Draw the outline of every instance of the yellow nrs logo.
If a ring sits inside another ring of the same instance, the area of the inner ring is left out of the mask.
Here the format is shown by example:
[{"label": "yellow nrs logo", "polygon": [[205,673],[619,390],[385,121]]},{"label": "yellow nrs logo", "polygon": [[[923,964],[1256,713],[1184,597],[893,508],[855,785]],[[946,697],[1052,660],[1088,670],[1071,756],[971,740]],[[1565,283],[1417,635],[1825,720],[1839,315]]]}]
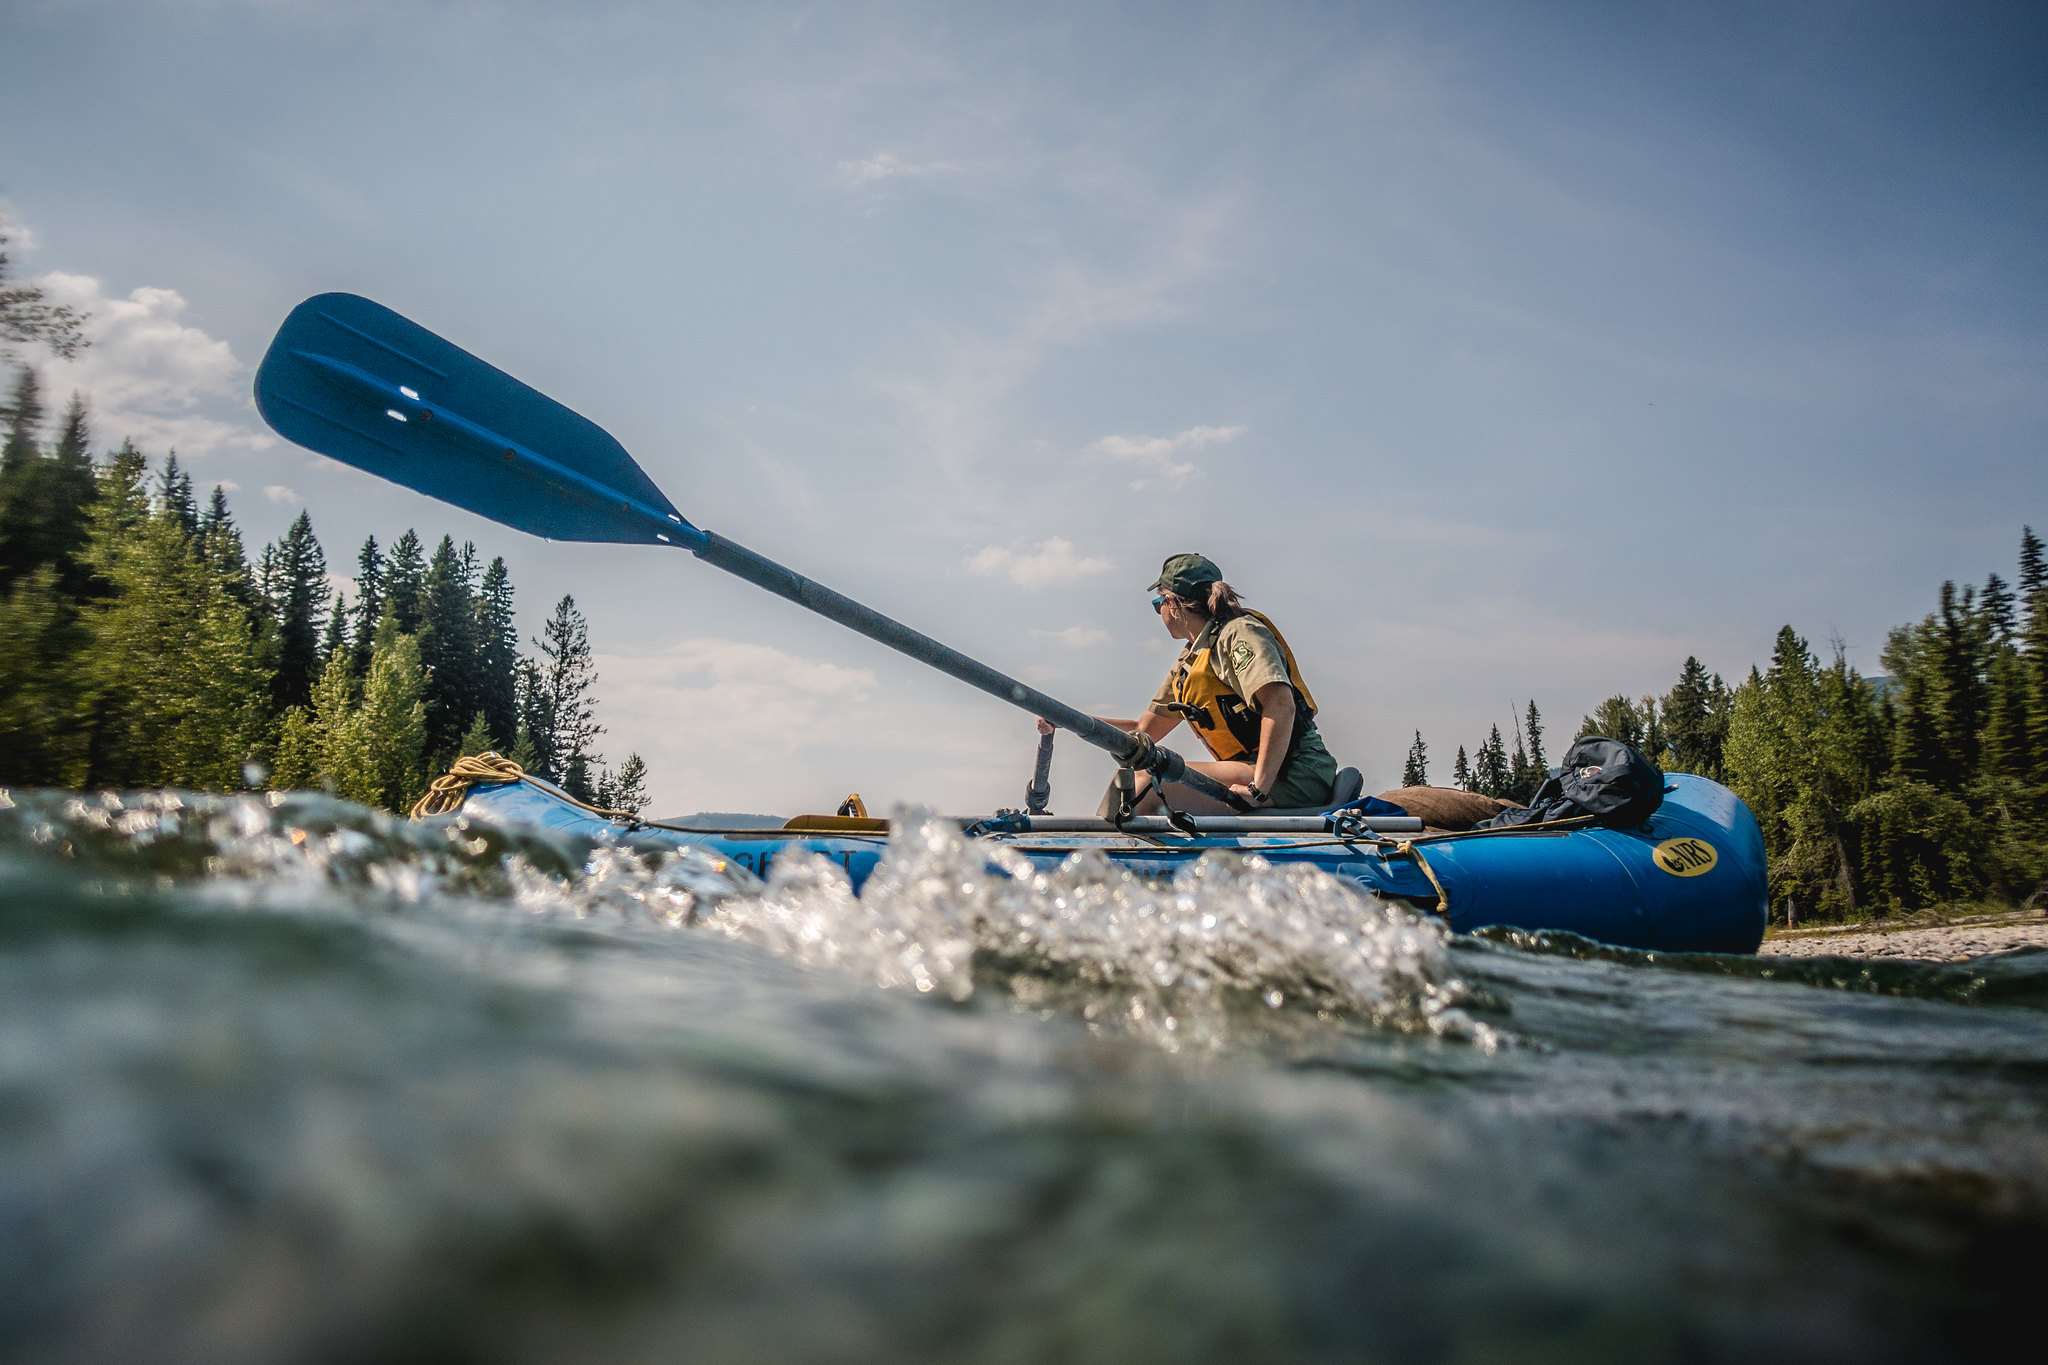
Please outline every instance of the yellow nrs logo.
[{"label": "yellow nrs logo", "polygon": [[1677,877],[1694,877],[1710,871],[1718,864],[1718,854],[1714,846],[1702,839],[1687,836],[1669,839],[1657,845],[1653,852],[1653,861],[1662,870]]}]

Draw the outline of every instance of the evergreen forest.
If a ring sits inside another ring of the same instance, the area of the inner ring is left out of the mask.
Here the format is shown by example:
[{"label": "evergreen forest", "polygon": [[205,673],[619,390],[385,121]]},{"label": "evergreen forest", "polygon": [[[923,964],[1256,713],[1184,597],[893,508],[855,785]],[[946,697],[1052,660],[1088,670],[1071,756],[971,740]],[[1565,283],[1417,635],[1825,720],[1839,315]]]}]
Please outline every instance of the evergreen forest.
[{"label": "evergreen forest", "polygon": [[[1779,630],[1770,660],[1732,687],[1689,656],[1668,693],[1607,698],[1581,720],[1576,735],[1604,735],[1638,745],[1668,771],[1695,773],[1728,784],[1759,820],[1768,854],[1774,922],[1862,918],[1962,902],[2033,902],[2048,891],[2048,553],[2031,527],[2022,529],[2015,584],[1992,572],[1981,587],[1942,583],[1931,612],[1890,632],[1881,657],[1884,675],[1866,678],[1848,664],[1839,642],[1822,659],[1791,624]],[[1532,702],[1512,724],[1512,750],[1497,725],[1473,751],[1458,747],[1449,780],[1464,789],[1526,802],[1548,770],[1540,715]],[[1404,786],[1428,782],[1429,747],[1417,731],[1403,773]]]},{"label": "evergreen forest", "polygon": [[519,649],[512,584],[502,558],[483,565],[474,546],[443,535],[431,552],[412,529],[384,548],[373,536],[358,549],[350,588],[341,590],[305,511],[251,562],[221,486],[202,504],[174,453],[157,467],[129,442],[95,460],[86,405],[75,395],[53,423],[33,370],[19,369],[0,414],[7,435],[0,459],[0,783],[85,788],[319,788],[392,811],[404,811],[455,756],[497,750],[594,804],[637,811],[644,798],[645,765],[633,754],[613,772],[596,752],[595,675],[585,621],[570,596],[559,600],[528,654]]}]

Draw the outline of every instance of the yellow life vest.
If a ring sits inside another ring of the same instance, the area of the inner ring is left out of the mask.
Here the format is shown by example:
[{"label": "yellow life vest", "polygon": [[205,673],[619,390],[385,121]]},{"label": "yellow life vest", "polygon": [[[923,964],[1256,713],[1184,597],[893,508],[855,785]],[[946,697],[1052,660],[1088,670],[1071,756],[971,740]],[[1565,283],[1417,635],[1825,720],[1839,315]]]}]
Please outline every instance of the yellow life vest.
[{"label": "yellow life vest", "polygon": [[[1208,626],[1176,667],[1173,680],[1174,710],[1186,720],[1208,750],[1219,761],[1253,761],[1260,739],[1260,716],[1254,705],[1227,687],[1215,671],[1215,642],[1222,626]],[[1290,755],[1310,725],[1317,708],[1312,695],[1306,687],[1290,647],[1270,619],[1262,613],[1247,609],[1244,613],[1271,633],[1281,653],[1296,700],[1295,725],[1287,743]]]}]

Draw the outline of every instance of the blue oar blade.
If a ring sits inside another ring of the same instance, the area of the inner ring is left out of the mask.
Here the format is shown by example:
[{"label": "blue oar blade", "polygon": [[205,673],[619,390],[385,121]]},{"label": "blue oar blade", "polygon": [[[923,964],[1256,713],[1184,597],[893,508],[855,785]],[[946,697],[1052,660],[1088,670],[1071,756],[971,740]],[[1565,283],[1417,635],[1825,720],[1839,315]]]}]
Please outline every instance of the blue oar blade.
[{"label": "blue oar blade", "polygon": [[684,544],[700,537],[616,440],[596,424],[388,308],[355,294],[333,293],[312,297],[294,309],[281,327],[256,374],[257,409],[275,430],[297,444],[503,524],[554,540]]}]

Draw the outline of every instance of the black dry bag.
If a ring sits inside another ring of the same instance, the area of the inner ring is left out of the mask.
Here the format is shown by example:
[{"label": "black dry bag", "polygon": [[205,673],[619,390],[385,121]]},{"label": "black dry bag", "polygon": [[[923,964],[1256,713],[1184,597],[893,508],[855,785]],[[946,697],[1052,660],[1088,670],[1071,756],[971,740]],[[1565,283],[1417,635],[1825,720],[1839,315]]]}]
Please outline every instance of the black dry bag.
[{"label": "black dry bag", "polygon": [[1560,767],[1551,770],[1526,807],[1505,811],[1475,828],[1501,828],[1591,815],[1601,825],[1617,828],[1639,827],[1661,805],[1665,774],[1634,745],[1600,736],[1586,736],[1572,743]]}]

